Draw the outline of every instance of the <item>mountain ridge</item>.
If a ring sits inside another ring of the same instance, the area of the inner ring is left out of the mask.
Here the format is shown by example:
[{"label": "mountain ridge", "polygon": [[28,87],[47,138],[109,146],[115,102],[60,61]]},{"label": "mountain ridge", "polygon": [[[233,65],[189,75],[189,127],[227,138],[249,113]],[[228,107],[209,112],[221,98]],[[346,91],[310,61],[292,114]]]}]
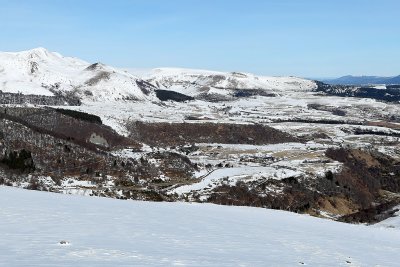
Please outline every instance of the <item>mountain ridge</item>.
[{"label": "mountain ridge", "polygon": [[308,91],[316,88],[315,81],[294,77],[278,77],[258,76],[249,73],[235,72],[225,72],[176,68],[157,68],[143,74],[139,77],[125,70],[109,66],[98,62],[93,64],[73,57],[65,57],[58,53],[49,51],[44,48],[40,47],[35,49],[19,52],[0,52],[0,90],[7,93],[16,93],[51,96],[58,92],[75,94],[84,101],[133,100],[143,100],[158,101],[155,92],[156,88],[174,91],[193,97],[208,95],[217,95],[221,97],[231,97],[236,94],[232,89],[245,90],[260,90],[265,94],[273,94],[277,91],[292,90]]},{"label": "mountain ridge", "polygon": [[321,80],[324,82],[329,84],[338,85],[372,85],[385,84],[389,85],[394,84],[400,84],[400,75],[396,76],[387,77],[377,76],[357,76],[347,75],[338,78],[332,79],[327,79]]}]

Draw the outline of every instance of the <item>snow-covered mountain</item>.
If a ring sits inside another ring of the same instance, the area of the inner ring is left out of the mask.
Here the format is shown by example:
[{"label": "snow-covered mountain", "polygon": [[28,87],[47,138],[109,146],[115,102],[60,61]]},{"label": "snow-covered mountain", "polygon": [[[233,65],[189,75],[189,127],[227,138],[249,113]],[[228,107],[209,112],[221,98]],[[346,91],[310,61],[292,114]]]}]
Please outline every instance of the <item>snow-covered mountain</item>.
[{"label": "snow-covered mountain", "polygon": [[151,99],[154,97],[153,88],[142,80],[127,72],[99,63],[92,64],[76,58],[66,57],[54,52],[51,52],[43,48],[38,48],[21,52],[0,52],[0,90],[5,92],[51,96],[58,92],[63,93],[68,92],[72,92],[84,100],[92,100],[96,101],[103,100],[134,99],[141,100]]},{"label": "snow-covered mountain", "polygon": [[229,90],[261,90],[267,93],[282,93],[282,91],[309,91],[317,87],[316,83],[313,81],[295,77],[277,77],[257,76],[248,73],[234,72],[223,72],[175,68],[158,68],[154,70],[142,77],[161,89],[166,89],[189,95],[194,97],[204,93],[209,94],[218,94],[225,95],[229,93]]},{"label": "snow-covered mountain", "polygon": [[171,90],[194,97],[201,95],[209,95],[232,96],[239,90],[245,90],[252,95],[256,91],[260,94],[283,94],[290,91],[309,91],[318,87],[314,81],[293,77],[274,77],[256,76],[252,74],[236,72],[229,73],[213,71],[172,68],[158,68],[146,73],[141,73],[139,77],[125,70],[115,68],[99,63],[92,64],[76,58],[62,56],[58,53],[51,52],[43,48],[38,48],[20,52],[0,52],[0,88],[1,92],[18,93],[29,95],[40,95],[51,96],[58,93],[74,95],[84,101],[102,101],[128,99],[133,100],[156,100],[155,89],[162,89]]}]

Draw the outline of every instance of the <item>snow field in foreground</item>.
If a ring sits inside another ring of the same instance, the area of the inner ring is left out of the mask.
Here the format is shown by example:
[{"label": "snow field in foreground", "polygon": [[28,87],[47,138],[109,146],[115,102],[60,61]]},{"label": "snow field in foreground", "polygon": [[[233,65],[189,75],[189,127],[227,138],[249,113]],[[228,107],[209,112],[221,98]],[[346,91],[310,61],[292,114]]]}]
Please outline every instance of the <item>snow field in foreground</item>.
[{"label": "snow field in foreground", "polygon": [[[299,266],[303,265],[316,266],[397,266],[400,261],[399,247],[400,233],[398,228],[375,227],[360,225],[351,225],[280,211],[243,207],[231,207],[206,204],[138,202],[91,197],[69,196],[44,192],[30,191],[0,186],[0,266],[195,266]],[[66,244],[59,243],[66,240]]]}]

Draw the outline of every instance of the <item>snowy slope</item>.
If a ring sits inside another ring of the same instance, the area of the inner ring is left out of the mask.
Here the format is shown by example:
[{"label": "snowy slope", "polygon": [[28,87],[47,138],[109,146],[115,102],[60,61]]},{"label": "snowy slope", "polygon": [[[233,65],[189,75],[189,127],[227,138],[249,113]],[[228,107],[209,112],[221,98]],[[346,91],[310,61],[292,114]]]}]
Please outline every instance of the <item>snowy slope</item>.
[{"label": "snowy slope", "polygon": [[147,95],[140,88],[137,83],[140,79],[124,71],[101,64],[91,64],[76,58],[66,57],[54,52],[50,52],[43,48],[37,48],[27,51],[13,53],[9,52],[0,52],[0,90],[4,92],[43,95],[53,95],[53,91],[76,91],[77,95],[81,97],[85,100],[112,100],[130,98],[141,100],[154,98],[152,93]]},{"label": "snowy slope", "polygon": [[[205,204],[136,202],[90,197],[69,196],[44,192],[29,191],[12,188],[0,187],[0,266],[194,266],[334,266],[398,266],[400,259],[399,248],[400,232],[399,228],[373,227],[369,226],[345,224],[286,212],[253,208],[220,206]],[[60,241],[68,241],[65,245],[59,244]]]},{"label": "snowy slope", "polygon": [[316,84],[313,81],[295,77],[278,77],[256,76],[252,74],[246,73],[233,72],[229,73],[203,70],[198,70],[174,68],[159,68],[154,70],[142,77],[162,89],[167,89],[194,96],[205,93],[227,94],[226,89],[260,90],[264,90],[268,92],[275,93],[284,92],[293,90],[300,91],[309,91],[316,88]]},{"label": "snowy slope", "polygon": [[399,210],[395,213],[395,217],[392,217],[385,220],[381,222],[376,225],[378,227],[384,227],[400,229],[400,210],[400,206],[396,206],[398,207],[393,208]]}]

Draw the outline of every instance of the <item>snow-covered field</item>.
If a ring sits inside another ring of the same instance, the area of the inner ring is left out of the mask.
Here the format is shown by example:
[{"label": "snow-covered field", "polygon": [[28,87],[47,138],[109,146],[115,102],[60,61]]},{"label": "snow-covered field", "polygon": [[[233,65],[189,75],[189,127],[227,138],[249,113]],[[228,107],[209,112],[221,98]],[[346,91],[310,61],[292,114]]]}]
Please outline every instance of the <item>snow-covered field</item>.
[{"label": "snow-covered field", "polygon": [[[101,198],[74,196],[24,190],[0,186],[0,266],[197,266],[397,266],[400,261],[399,245],[400,229],[395,227],[354,225],[346,224],[280,211],[242,207],[231,207],[206,204],[137,202]],[[66,240],[66,244],[59,243]]]}]

